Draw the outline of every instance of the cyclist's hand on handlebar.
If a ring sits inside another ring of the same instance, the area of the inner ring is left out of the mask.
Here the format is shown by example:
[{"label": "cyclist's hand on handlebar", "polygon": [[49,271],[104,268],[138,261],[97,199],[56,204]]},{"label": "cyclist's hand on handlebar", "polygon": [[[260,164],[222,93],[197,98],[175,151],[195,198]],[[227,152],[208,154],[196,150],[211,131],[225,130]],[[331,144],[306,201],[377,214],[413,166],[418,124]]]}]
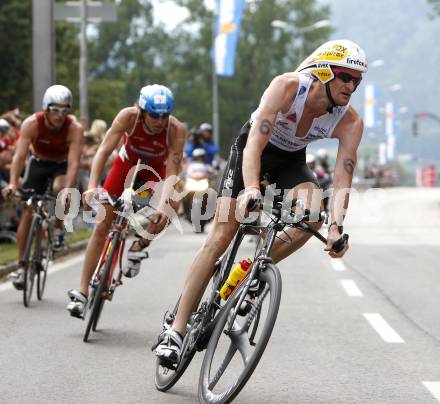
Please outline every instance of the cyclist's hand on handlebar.
[{"label": "cyclist's hand on handlebar", "polygon": [[333,258],[341,258],[349,248],[348,241],[348,235],[346,234],[341,235],[338,230],[337,226],[330,226],[328,234],[328,241],[325,250],[329,252],[329,255]]},{"label": "cyclist's hand on handlebar", "polygon": [[241,217],[247,217],[250,211],[254,211],[259,207],[261,200],[261,193],[258,187],[247,187],[242,194],[238,196],[237,201],[237,207]]},{"label": "cyclist's hand on handlebar", "polygon": [[99,201],[99,196],[100,192],[98,188],[89,187],[89,189],[83,192],[82,197],[84,207],[89,207],[93,205],[95,203]]},{"label": "cyclist's hand on handlebar", "polygon": [[16,186],[12,184],[9,184],[8,186],[1,190],[4,199],[8,200],[12,198],[16,191]]},{"label": "cyclist's hand on handlebar", "polygon": [[162,227],[166,225],[168,220],[168,216],[166,212],[165,205],[159,205],[157,208],[156,212],[151,216],[151,222],[155,225]]}]

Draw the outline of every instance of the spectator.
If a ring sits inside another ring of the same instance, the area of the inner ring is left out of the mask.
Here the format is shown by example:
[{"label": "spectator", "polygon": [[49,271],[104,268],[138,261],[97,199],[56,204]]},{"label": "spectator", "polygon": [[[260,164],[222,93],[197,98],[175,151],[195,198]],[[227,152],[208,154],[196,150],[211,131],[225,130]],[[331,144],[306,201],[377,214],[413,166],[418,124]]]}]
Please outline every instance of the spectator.
[{"label": "spectator", "polygon": [[[106,121],[95,119],[89,131],[85,132],[85,143],[84,145],[80,163],[80,168],[78,182],[78,186],[81,193],[87,190],[87,186],[89,181],[91,167],[92,161],[104,137],[107,127]],[[112,163],[113,159],[111,158],[106,162],[105,175]]]},{"label": "spectator", "polygon": [[207,123],[202,123],[199,128],[192,131],[192,135],[189,141],[185,147],[185,154],[191,161],[191,157],[194,150],[198,148],[202,148],[206,151],[205,160],[206,163],[212,165],[214,159],[219,151],[218,146],[214,143],[213,138],[213,133],[211,124]]},{"label": "spectator", "polygon": [[0,118],[0,176],[1,180],[8,181],[9,177],[9,170],[12,160],[15,149],[16,137],[16,133],[13,127],[9,124],[7,120]]}]

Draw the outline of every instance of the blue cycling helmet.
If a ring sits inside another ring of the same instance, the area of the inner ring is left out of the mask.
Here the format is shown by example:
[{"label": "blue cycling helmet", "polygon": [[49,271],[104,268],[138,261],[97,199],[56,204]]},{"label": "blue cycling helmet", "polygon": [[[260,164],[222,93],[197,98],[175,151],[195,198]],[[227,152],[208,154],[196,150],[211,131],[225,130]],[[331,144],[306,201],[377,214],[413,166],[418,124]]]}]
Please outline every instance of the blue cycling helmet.
[{"label": "blue cycling helmet", "polygon": [[171,114],[174,108],[175,101],[172,92],[166,87],[162,85],[155,84],[143,87],[140,92],[138,104],[140,108],[150,113],[163,114]]}]

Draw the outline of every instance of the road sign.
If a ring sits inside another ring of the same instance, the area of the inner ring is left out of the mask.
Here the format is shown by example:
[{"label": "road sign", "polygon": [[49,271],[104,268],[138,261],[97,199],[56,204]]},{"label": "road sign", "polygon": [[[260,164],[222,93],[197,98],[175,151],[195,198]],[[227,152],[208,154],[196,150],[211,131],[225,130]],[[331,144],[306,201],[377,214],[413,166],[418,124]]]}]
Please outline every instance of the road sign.
[{"label": "road sign", "polygon": [[[116,6],[113,4],[103,4],[102,2],[94,1],[87,1],[87,17],[88,22],[116,21]],[[81,20],[80,2],[76,1],[69,1],[62,3],[54,3],[54,20],[59,21],[80,22]]]}]

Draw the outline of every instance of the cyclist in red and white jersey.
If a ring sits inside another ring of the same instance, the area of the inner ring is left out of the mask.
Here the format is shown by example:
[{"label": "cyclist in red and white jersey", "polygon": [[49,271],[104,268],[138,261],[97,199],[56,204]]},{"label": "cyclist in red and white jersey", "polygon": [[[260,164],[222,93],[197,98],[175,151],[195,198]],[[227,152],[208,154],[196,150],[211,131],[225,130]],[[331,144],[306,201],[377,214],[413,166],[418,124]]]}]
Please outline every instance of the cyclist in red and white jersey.
[{"label": "cyclist in red and white jersey", "polygon": [[[5,197],[11,196],[18,186],[20,176],[26,164],[22,188],[35,190],[36,194],[44,194],[49,184],[49,181],[53,181],[52,188],[54,192],[58,192],[65,188],[71,188],[75,186],[83,144],[83,128],[76,120],[74,116],[68,115],[74,102],[71,92],[67,87],[60,85],[53,85],[47,89],[43,97],[42,106],[43,110],[32,115],[25,120],[22,125],[11,167],[9,185],[2,191]],[[31,207],[24,207],[22,212],[17,232],[17,238],[19,254],[19,264],[22,265],[22,258],[24,251],[26,239],[31,219],[32,211]],[[20,290],[24,287],[23,269],[20,267],[16,273],[13,283],[16,288]],[[59,227],[54,245],[55,250],[62,250],[64,233]],[[33,153],[25,165],[29,150]],[[60,228],[62,223],[58,222]]]},{"label": "cyclist in red and white jersey", "polygon": [[[154,84],[146,86],[141,89],[137,106],[125,108],[118,113],[99,148],[93,161],[88,189],[90,193],[95,193],[104,169],[105,163],[122,140],[123,144],[104,183],[103,187],[109,194],[118,197],[122,194],[128,173],[136,164],[139,159],[154,170],[140,170],[139,177],[151,188],[157,183],[179,173],[186,133],[185,127],[178,119],[171,115],[175,102],[172,92],[166,86]],[[82,318],[88,294],[88,285],[98,262],[107,235],[115,215],[112,206],[105,205],[106,214],[104,219],[96,225],[87,247],[83,270],[79,290],[71,290],[67,293],[71,300],[66,308],[72,316]],[[151,241],[143,238],[138,238],[129,249],[127,256],[127,265],[122,269],[127,277],[134,277],[139,273],[141,260],[149,257],[146,249]],[[175,204],[169,200],[169,192],[161,192],[158,198],[159,202],[153,221],[148,225],[146,230],[150,234],[157,234],[161,232],[168,222],[166,211],[168,203],[175,209]]]}]

